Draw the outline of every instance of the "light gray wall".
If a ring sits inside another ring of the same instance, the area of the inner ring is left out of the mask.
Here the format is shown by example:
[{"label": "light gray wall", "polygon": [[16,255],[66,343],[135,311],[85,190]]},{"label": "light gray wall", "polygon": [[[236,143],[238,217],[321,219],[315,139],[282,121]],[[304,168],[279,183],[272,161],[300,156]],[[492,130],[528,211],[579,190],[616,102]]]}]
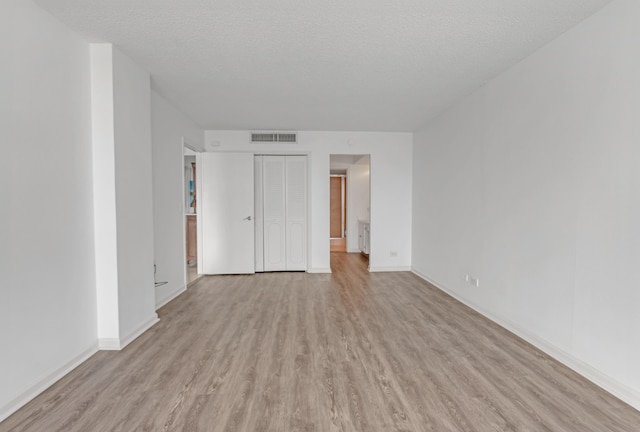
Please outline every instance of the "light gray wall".
[{"label": "light gray wall", "polygon": [[91,46],[93,143],[93,165],[96,287],[98,310],[98,340],[101,349],[120,349],[157,321],[153,275],[153,230],[151,169],[150,76],[111,44],[95,44]]},{"label": "light gray wall", "polygon": [[153,255],[154,247],[153,228],[151,128],[151,112],[150,75],[118,50],[114,48],[113,54],[114,106],[115,145],[115,174],[117,225],[118,296],[119,308],[120,338],[126,340],[157,319],[155,312],[155,292],[153,274]]},{"label": "light gray wall", "polygon": [[[9,67],[0,67],[2,133],[3,151],[0,227],[0,257],[2,292],[0,304],[0,337],[6,348],[0,356],[0,421],[94,353],[98,347],[98,310],[104,311],[105,347],[114,348],[127,343],[156,320],[153,278],[154,233],[152,197],[151,97],[149,74],[109,44],[89,45],[29,1],[8,0],[0,3],[0,18],[7,37],[1,38],[2,52]],[[182,149],[181,140],[175,145],[179,192],[175,204],[181,206],[181,165]],[[168,129],[155,128],[161,131],[172,130],[175,114],[158,116]],[[108,298],[98,298],[96,278],[101,282]],[[201,131],[191,139],[202,142]],[[104,273],[96,275],[97,262]],[[177,197],[168,193],[169,200]]]},{"label": "light gray wall", "polygon": [[2,95],[0,102],[8,136],[3,136],[1,160],[11,161],[9,169],[8,190],[2,192],[0,299],[0,339],[3,343],[0,358],[0,420],[97,349],[95,277],[94,266],[89,45],[29,1],[3,0],[0,4],[0,14],[7,22],[3,24],[2,79]]},{"label": "light gray wall", "polygon": [[105,345],[107,341],[111,341],[112,345],[118,346],[120,338],[118,295],[117,223],[115,179],[116,174],[115,163],[114,112],[113,47],[109,44],[92,44],[90,48],[91,58],[92,139],[94,232],[97,309],[97,335],[101,346]]},{"label": "light gray wall", "polygon": [[[640,171],[637,166],[640,159],[640,54],[640,2],[623,0],[613,3],[494,80],[414,135],[413,181],[413,269],[545,349],[632,404],[640,408],[640,271]],[[480,280],[479,288],[465,282],[466,273]]]},{"label": "light gray wall", "polygon": [[154,255],[157,268],[156,281],[168,281],[167,284],[156,288],[156,308],[163,304],[185,288],[186,277],[185,272],[184,238],[183,225],[185,211],[183,198],[184,180],[184,170],[182,140],[184,136],[192,146],[202,149],[204,138],[204,132],[160,95],[152,91],[151,95],[152,133],[153,184]]},{"label": "light gray wall", "polygon": [[206,142],[218,142],[217,151],[253,152],[257,154],[273,153],[308,154],[309,196],[310,201],[309,238],[309,271],[325,272],[330,270],[330,250],[329,182],[327,177],[330,170],[330,155],[349,155],[370,154],[371,174],[371,245],[370,266],[373,271],[408,270],[411,265],[411,160],[412,133],[384,132],[299,131],[297,144],[270,143],[250,144],[250,132],[209,130],[204,133]]}]

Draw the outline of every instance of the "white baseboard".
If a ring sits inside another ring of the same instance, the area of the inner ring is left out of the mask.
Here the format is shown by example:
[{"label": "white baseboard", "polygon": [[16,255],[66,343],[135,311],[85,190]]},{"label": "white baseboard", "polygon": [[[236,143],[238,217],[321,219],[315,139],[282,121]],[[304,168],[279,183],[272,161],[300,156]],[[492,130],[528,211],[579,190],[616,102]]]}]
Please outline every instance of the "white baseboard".
[{"label": "white baseboard", "polygon": [[640,392],[629,387],[571,354],[559,348],[553,344],[510,321],[497,316],[454,292],[413,267],[411,271],[416,275],[450,296],[469,307],[539,349],[611,394],[640,411]]},{"label": "white baseboard", "polygon": [[99,338],[98,341],[98,346],[99,350],[119,350],[121,349],[120,344],[120,339],[118,338]]},{"label": "white baseboard", "polygon": [[160,309],[162,307],[177,297],[181,294],[185,292],[187,288],[183,285],[174,291],[165,296],[164,298],[159,301],[156,302],[156,310]]},{"label": "white baseboard", "polygon": [[94,345],[69,361],[59,368],[46,376],[21,394],[16,397],[3,407],[0,407],[0,422],[1,422],[22,407],[74,369],[98,351],[98,344]]},{"label": "white baseboard", "polygon": [[98,346],[100,350],[120,350],[126,347],[130,343],[154,325],[160,320],[155,312],[151,317],[142,324],[136,328],[123,338],[118,339],[116,338],[100,338],[98,341]]},{"label": "white baseboard", "polygon": [[154,325],[160,321],[156,313],[153,313],[148,319],[122,339],[121,340],[121,349],[125,347],[134,340]]},{"label": "white baseboard", "polygon": [[369,267],[369,272],[403,272],[412,271],[412,268],[409,266],[401,266],[399,267]]},{"label": "white baseboard", "polygon": [[332,273],[331,269],[329,268],[311,268],[307,270],[307,273]]},{"label": "white baseboard", "polygon": [[348,248],[347,253],[361,253],[361,250],[356,248],[357,249],[349,249]]}]

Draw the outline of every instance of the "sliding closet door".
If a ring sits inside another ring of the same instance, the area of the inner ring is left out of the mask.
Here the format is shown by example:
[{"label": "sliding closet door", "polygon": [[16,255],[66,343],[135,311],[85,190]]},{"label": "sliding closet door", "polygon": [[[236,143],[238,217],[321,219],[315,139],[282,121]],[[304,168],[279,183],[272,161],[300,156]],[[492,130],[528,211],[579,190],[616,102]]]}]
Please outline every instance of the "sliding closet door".
[{"label": "sliding closet door", "polygon": [[285,156],[263,156],[263,194],[264,258],[264,271],[270,271],[287,270],[285,234],[286,227],[285,210]]},{"label": "sliding closet door", "polygon": [[254,156],[254,167],[255,195],[254,200],[255,218],[255,272],[264,272],[264,231],[263,208],[263,156]]},{"label": "sliding closet door", "polygon": [[285,202],[286,214],[286,270],[292,271],[307,270],[306,259],[307,247],[306,243],[307,223],[307,201],[306,166],[307,160],[306,156],[288,156],[285,158],[286,174],[286,198]]}]

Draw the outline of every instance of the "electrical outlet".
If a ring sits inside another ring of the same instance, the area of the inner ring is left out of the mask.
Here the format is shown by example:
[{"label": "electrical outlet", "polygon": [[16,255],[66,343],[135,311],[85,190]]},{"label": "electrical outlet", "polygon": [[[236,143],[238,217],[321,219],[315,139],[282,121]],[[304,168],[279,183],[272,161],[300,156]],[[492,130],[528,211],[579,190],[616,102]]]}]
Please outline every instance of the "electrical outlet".
[{"label": "electrical outlet", "polygon": [[479,287],[479,279],[473,277],[468,274],[465,275],[465,280],[467,283],[476,287]]},{"label": "electrical outlet", "polygon": [[390,256],[393,257],[397,257],[398,255],[399,254],[395,251],[390,251]]}]

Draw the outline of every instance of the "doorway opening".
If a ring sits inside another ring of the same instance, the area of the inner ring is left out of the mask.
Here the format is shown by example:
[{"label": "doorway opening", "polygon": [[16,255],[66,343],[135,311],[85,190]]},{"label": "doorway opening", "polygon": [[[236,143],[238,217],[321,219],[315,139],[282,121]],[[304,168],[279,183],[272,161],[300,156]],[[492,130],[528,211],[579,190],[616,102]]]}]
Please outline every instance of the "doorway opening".
[{"label": "doorway opening", "polygon": [[347,178],[346,174],[330,174],[330,242],[331,252],[346,252],[347,248],[346,243],[346,210],[347,206],[346,197],[346,182]]},{"label": "doorway opening", "polygon": [[358,155],[330,155],[330,171],[329,175],[330,187],[330,252],[362,253],[368,259],[370,249],[370,155],[360,154]]},{"label": "doorway opening", "polygon": [[198,270],[198,199],[197,174],[197,153],[185,145],[183,149],[183,195],[185,246],[185,266],[186,264],[185,276],[187,285],[195,280],[199,277]]}]

